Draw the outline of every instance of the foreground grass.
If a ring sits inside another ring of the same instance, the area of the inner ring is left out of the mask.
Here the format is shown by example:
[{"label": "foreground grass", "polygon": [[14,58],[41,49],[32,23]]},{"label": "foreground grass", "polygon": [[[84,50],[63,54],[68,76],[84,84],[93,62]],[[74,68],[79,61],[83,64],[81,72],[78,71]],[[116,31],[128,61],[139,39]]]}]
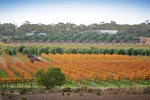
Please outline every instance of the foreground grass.
[{"label": "foreground grass", "polygon": [[[130,83],[131,82],[118,81],[120,82],[114,81],[110,80],[112,81],[100,81],[92,83],[88,81],[84,82],[85,83],[80,82],[76,82],[70,81],[64,82],[66,83],[62,86],[61,87],[61,88],[70,87],[71,88],[87,87],[96,88],[116,88],[131,87],[145,87],[150,86],[150,81],[143,81],[139,82],[133,81]],[[0,87],[0,90],[10,90],[8,89],[15,90],[25,88],[29,89],[44,88],[46,87],[36,85],[33,81],[32,85],[32,87],[30,82],[26,82],[28,83],[16,84],[19,86],[15,87],[15,84],[5,84],[5,86],[4,87]],[[60,87],[57,87],[55,88],[60,88]]]},{"label": "foreground grass", "polygon": [[108,87],[131,87],[131,86],[135,87],[133,86],[138,87],[145,87],[150,85],[150,81],[143,81],[139,82],[135,81],[129,82],[121,81],[117,82],[119,81],[100,81],[92,83],[92,84],[88,81],[83,84],[84,83],[78,83],[71,81],[70,82],[66,82],[63,86],[64,87],[97,87],[101,88]]}]

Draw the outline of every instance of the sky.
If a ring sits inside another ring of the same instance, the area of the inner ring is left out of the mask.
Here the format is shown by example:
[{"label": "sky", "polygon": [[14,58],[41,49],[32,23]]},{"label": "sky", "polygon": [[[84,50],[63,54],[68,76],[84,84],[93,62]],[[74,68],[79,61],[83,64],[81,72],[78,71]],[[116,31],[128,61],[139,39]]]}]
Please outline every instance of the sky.
[{"label": "sky", "polygon": [[78,25],[81,24],[89,25],[90,24],[96,23],[98,24],[102,22],[109,23],[110,21],[114,21],[118,24],[137,24],[147,21],[145,20],[150,20],[150,0],[0,0],[0,22],[3,23],[12,23],[17,25],[21,25],[26,22],[24,21],[28,21],[32,24],[36,24],[40,23],[45,24],[52,24],[52,23],[56,24],[60,22],[66,23],[68,22],[73,23]]}]

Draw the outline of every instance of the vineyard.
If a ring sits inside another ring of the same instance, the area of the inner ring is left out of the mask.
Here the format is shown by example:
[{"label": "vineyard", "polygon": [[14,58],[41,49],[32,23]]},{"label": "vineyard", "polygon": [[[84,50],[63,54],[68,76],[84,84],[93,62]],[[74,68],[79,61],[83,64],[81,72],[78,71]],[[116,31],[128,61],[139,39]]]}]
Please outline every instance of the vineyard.
[{"label": "vineyard", "polygon": [[14,88],[21,87],[25,84],[30,84],[28,85],[32,86],[34,82],[34,76],[33,76],[36,71],[37,70],[41,68],[45,70],[49,68],[50,67],[56,67],[60,68],[65,75],[66,77],[66,82],[73,82],[79,85],[81,84],[89,86],[94,86],[98,84],[101,84],[101,86],[123,86],[140,85],[144,86],[150,85],[150,57],[146,56],[139,56],[141,57],[135,56],[119,55],[115,54],[111,55],[107,54],[76,54],[46,54],[42,53],[40,57],[42,60],[32,62],[31,63],[29,58],[21,53],[17,52],[15,56],[11,56],[4,52],[3,52],[1,57],[0,60],[1,60],[0,65],[0,80],[1,88],[12,87]]}]

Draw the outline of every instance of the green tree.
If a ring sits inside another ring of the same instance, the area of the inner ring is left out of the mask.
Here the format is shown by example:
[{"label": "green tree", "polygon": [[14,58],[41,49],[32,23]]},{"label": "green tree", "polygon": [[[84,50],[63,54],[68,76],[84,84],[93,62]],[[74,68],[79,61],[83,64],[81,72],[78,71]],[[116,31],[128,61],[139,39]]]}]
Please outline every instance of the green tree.
[{"label": "green tree", "polygon": [[23,48],[23,49],[22,53],[25,54],[29,53],[29,50],[27,48]]},{"label": "green tree", "polygon": [[134,37],[133,39],[133,43],[135,46],[137,42],[138,44],[140,42],[140,38],[136,37]]},{"label": "green tree", "polygon": [[117,54],[125,55],[126,53],[124,49],[119,49],[117,52]]},{"label": "green tree", "polygon": [[63,54],[63,48],[59,47],[55,47],[55,53]]},{"label": "green tree", "polygon": [[87,49],[87,54],[92,54],[92,49],[90,48],[91,49]]},{"label": "green tree", "polygon": [[45,48],[40,48],[37,50],[37,54],[40,55],[43,53],[47,53],[46,52]]},{"label": "green tree", "polygon": [[100,42],[101,41],[103,41],[107,38],[107,34],[101,34],[99,37]]},{"label": "green tree", "polygon": [[109,54],[114,54],[115,52],[115,50],[113,49],[109,49]]},{"label": "green tree", "polygon": [[18,47],[17,50],[18,52],[22,52],[25,47],[25,46],[22,45]]},{"label": "green tree", "polygon": [[134,49],[132,52],[132,55],[136,55],[135,56],[139,54],[139,53],[138,49]]},{"label": "green tree", "polygon": [[135,49],[131,48],[127,48],[126,50],[125,48],[126,55],[132,55],[132,51]]},{"label": "green tree", "polygon": [[35,82],[39,85],[45,86],[47,90],[50,89],[51,89],[56,86],[60,86],[64,84],[65,80],[65,76],[61,71],[59,68],[49,67],[51,68],[47,68],[49,69],[45,71],[42,69],[37,70],[34,76],[35,76]]},{"label": "green tree", "polygon": [[128,44],[132,42],[133,40],[133,36],[132,35],[128,35],[126,38],[126,43]]},{"label": "green tree", "polygon": [[143,49],[142,49],[140,53],[140,55],[144,55],[143,56],[147,55],[147,51]]},{"label": "green tree", "polygon": [[79,49],[71,48],[69,49],[70,53],[75,54],[79,53],[78,52],[78,50]]},{"label": "green tree", "polygon": [[108,54],[109,52],[109,50],[107,48],[102,50],[102,54]]},{"label": "green tree", "polygon": [[10,49],[8,49],[7,52],[7,54],[12,55],[14,54],[12,50]]}]

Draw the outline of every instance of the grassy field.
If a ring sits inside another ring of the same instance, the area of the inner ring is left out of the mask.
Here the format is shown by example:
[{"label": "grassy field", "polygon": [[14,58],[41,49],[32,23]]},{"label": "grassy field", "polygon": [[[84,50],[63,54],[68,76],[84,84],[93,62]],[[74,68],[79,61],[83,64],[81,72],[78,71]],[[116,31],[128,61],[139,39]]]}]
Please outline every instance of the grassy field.
[{"label": "grassy field", "polygon": [[54,44],[50,43],[17,43],[19,44],[15,43],[8,44],[11,46],[17,46],[21,45],[30,46],[39,46],[43,47],[46,46],[53,47],[57,47],[72,48],[88,48],[92,47],[105,48],[124,48],[122,49],[127,48],[141,48],[150,49],[150,45],[143,45],[139,44],[135,45],[131,44],[128,45],[124,44],[125,45],[115,44],[114,45],[110,44],[105,45],[103,44],[57,44],[59,43]]}]

